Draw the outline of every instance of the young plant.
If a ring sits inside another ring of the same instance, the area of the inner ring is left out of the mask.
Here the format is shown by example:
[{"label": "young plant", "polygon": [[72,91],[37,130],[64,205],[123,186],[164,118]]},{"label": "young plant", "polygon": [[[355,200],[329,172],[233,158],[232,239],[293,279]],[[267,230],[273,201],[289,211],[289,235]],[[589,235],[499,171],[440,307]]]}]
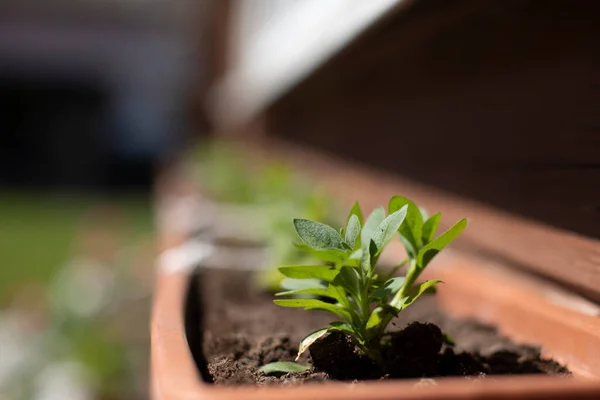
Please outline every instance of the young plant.
[{"label": "young plant", "polygon": [[[325,327],[309,334],[300,343],[298,357],[303,353],[317,340],[328,332],[339,331],[349,335],[362,352],[382,366],[382,337],[391,320],[426,292],[435,292],[435,285],[442,281],[433,280],[417,283],[419,276],[435,256],[463,231],[467,223],[466,219],[462,219],[441,235],[435,236],[441,217],[440,212],[429,217],[410,200],[400,196],[394,196],[389,201],[387,217],[383,207],[375,208],[365,221],[358,203],[354,204],[347,219],[346,226],[339,231],[323,223],[302,219],[294,219],[294,227],[302,242],[296,246],[314,255],[328,265],[304,265],[279,267],[279,271],[288,278],[307,280],[314,283],[311,287],[279,293],[275,296],[295,296],[314,295],[332,300],[328,302],[314,298],[291,298],[274,300],[275,304],[285,307],[294,307],[331,312],[337,319]],[[386,246],[398,234],[408,256],[384,277],[377,270],[379,258]],[[393,277],[394,271],[403,266],[407,267],[405,277]]]}]

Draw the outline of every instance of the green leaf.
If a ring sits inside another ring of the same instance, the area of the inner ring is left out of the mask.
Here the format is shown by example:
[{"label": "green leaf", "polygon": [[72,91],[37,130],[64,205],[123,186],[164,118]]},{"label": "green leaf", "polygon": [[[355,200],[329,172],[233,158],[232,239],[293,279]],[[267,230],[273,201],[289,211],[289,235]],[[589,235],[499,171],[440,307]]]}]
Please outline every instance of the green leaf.
[{"label": "green leaf", "polygon": [[293,290],[276,293],[275,296],[293,296],[307,294],[311,294],[324,297],[330,298],[339,302],[342,306],[347,307],[349,306],[349,302],[346,294],[343,288],[331,284],[325,288],[321,287],[305,288],[303,289]]},{"label": "green leaf", "polygon": [[293,245],[297,248],[303,251],[310,253],[317,258],[323,261],[328,262],[342,262],[347,256],[346,250],[332,249],[316,250],[304,243],[294,243]]},{"label": "green leaf", "polygon": [[401,307],[402,310],[409,306],[419,297],[424,293],[430,288],[439,283],[444,283],[439,280],[429,280],[417,285],[409,290],[408,294],[407,299]]},{"label": "green leaf", "polygon": [[324,250],[331,249],[344,250],[340,234],[333,228],[328,225],[313,221],[304,219],[294,219],[294,226],[301,240],[315,250]]},{"label": "green leaf", "polygon": [[441,214],[442,213],[438,212],[425,221],[423,225],[422,236],[423,243],[426,244],[433,240],[434,236],[441,219]]},{"label": "green leaf", "polygon": [[386,313],[384,308],[382,307],[376,307],[371,313],[367,321],[366,325],[366,329],[369,331],[379,327],[383,321],[385,313]]},{"label": "green leaf", "polygon": [[[345,236],[345,240],[348,245],[353,249],[356,247],[356,243],[361,231],[361,225],[357,216],[352,214],[347,225]],[[358,245],[360,246],[360,242]]]},{"label": "green leaf", "polygon": [[389,321],[388,316],[397,316],[400,311],[400,308],[394,307],[388,304],[383,304],[375,308],[370,315],[365,327],[366,327],[367,331],[373,331],[371,330],[379,331],[379,334],[383,333]]},{"label": "green leaf", "polygon": [[373,239],[371,239],[368,250],[368,253],[364,253],[363,258],[368,260],[368,263],[365,263],[364,268],[368,267],[367,271],[371,274],[373,269],[375,268],[378,260],[378,257],[380,253],[380,251],[377,246]]},{"label": "green leaf", "polygon": [[312,367],[303,365],[293,362],[285,361],[279,361],[275,362],[272,362],[263,366],[258,369],[266,375],[277,374],[281,374],[307,371]]},{"label": "green leaf", "polygon": [[374,232],[381,223],[385,218],[385,210],[381,207],[376,207],[371,213],[364,224],[361,231],[361,244],[363,248],[369,245]]},{"label": "green leaf", "polygon": [[370,240],[370,246],[362,248],[362,256],[360,262],[360,267],[362,271],[368,275],[371,273],[371,268],[373,264],[372,261],[371,253],[376,254],[376,246],[372,240]]},{"label": "green leaf", "polygon": [[299,290],[303,289],[316,288],[327,289],[327,284],[322,281],[323,280],[317,279],[302,279],[284,278],[280,284],[280,288],[288,291]]},{"label": "green leaf", "polygon": [[363,255],[363,249],[358,249],[352,253],[344,262],[344,266],[345,265],[353,267],[358,267],[360,266]]},{"label": "green leaf", "polygon": [[464,217],[453,226],[437,238],[433,240],[420,250],[417,257],[417,265],[422,271],[429,263],[438,253],[455,239],[465,228],[467,224],[467,220]]},{"label": "green leaf", "polygon": [[274,300],[273,302],[277,305],[282,307],[295,308],[303,308],[306,310],[318,310],[330,312],[347,321],[351,320],[351,317],[347,310],[343,307],[329,303],[320,300],[312,299],[284,299],[280,300]]},{"label": "green leaf", "polygon": [[451,346],[455,346],[455,342],[451,336],[447,333],[443,333],[443,334],[442,338],[444,343]]},{"label": "green leaf", "polygon": [[293,296],[305,294],[312,294],[318,296],[327,297],[332,299],[337,300],[335,293],[331,293],[328,289],[318,288],[309,288],[305,289],[294,290],[281,292],[276,293],[275,296]]},{"label": "green leaf", "polygon": [[353,328],[351,324],[344,322],[339,321],[335,321],[330,323],[331,326],[330,331],[335,330],[346,333],[354,335],[356,333],[354,328]]},{"label": "green leaf", "polygon": [[378,260],[379,254],[377,246],[373,240],[370,240],[369,246],[362,249],[362,256],[360,264],[361,270],[369,276],[372,276]]},{"label": "green leaf", "polygon": [[333,267],[325,266],[283,266],[278,268],[282,275],[289,278],[298,279],[318,279],[323,280],[327,282],[332,282],[339,273],[339,271]]},{"label": "green leaf", "polygon": [[300,343],[298,353],[295,360],[297,361],[302,354],[316,341],[323,336],[329,332],[330,328],[325,328],[312,332],[302,339]]},{"label": "green leaf", "polygon": [[409,298],[410,297],[406,296],[401,298],[396,299],[395,297],[390,301],[389,306],[394,310],[395,310],[394,314],[396,315],[399,311],[405,308],[404,306],[406,302]]},{"label": "green leaf", "polygon": [[358,202],[355,202],[352,207],[348,216],[346,223],[347,225],[352,215],[356,215],[361,225],[365,224],[364,223],[364,220],[362,212],[360,206]]},{"label": "green leaf", "polygon": [[343,266],[339,271],[339,273],[336,277],[333,282],[334,285],[337,285],[343,288],[354,297],[359,297],[359,278],[355,268]]},{"label": "green leaf", "polygon": [[437,288],[434,286],[430,287],[424,292],[424,294],[433,295],[437,294]]},{"label": "green leaf", "polygon": [[414,249],[419,249],[421,245],[421,234],[423,222],[421,211],[412,201],[402,196],[393,196],[390,200],[388,206],[388,211],[390,214],[406,206],[408,207],[405,222],[400,228],[399,233],[411,243]]},{"label": "green leaf", "polygon": [[392,239],[400,227],[407,215],[408,206],[407,205],[392,213],[382,221],[376,229],[372,236],[372,239],[377,248],[376,256],[381,253],[386,244]]},{"label": "green leaf", "polygon": [[328,289],[329,293],[331,293],[338,302],[344,307],[349,308],[350,304],[347,293],[343,287],[336,285],[332,283],[333,284],[329,284]]},{"label": "green leaf", "polygon": [[405,277],[394,277],[385,282],[385,283],[371,294],[371,299],[377,299],[386,298],[389,296],[394,294],[400,290],[402,286],[405,282]]}]

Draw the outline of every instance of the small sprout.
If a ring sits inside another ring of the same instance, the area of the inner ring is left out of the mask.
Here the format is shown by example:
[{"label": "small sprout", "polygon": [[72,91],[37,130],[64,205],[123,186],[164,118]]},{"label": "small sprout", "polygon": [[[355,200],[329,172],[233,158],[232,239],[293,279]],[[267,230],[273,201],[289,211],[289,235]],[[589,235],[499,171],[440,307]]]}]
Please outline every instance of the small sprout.
[{"label": "small sprout", "polygon": [[286,373],[303,372],[308,370],[312,367],[293,362],[285,361],[279,361],[266,364],[258,369],[267,375],[285,374]]},{"label": "small sprout", "polygon": [[[382,364],[382,338],[391,320],[425,293],[435,294],[435,286],[442,281],[433,280],[417,283],[417,279],[433,258],[457,237],[466,228],[467,220],[463,219],[436,238],[436,232],[442,216],[439,212],[430,217],[410,200],[401,196],[395,196],[390,199],[387,217],[384,207],[375,208],[365,221],[359,205],[355,202],[346,221],[346,225],[339,230],[322,223],[303,219],[294,219],[294,225],[302,243],[296,246],[321,260],[327,265],[300,265],[279,267],[280,271],[286,278],[314,283],[276,294],[280,296],[317,295],[332,301],[328,302],[311,298],[291,298],[274,300],[275,304],[285,307],[295,307],[329,312],[337,317],[329,326],[311,333],[301,340],[298,357],[317,340],[329,332],[338,331],[349,335],[361,351],[380,365]],[[380,255],[386,246],[398,233],[401,242],[405,247],[408,258],[398,263],[389,275],[378,273],[377,266]],[[398,269],[406,266],[405,277],[394,277],[393,273]],[[297,364],[291,363],[296,368],[306,368]],[[446,335],[444,340],[452,340]]]},{"label": "small sprout", "polygon": [[455,342],[451,336],[449,334],[445,333],[443,335],[443,342],[447,345],[451,346],[455,346]]}]

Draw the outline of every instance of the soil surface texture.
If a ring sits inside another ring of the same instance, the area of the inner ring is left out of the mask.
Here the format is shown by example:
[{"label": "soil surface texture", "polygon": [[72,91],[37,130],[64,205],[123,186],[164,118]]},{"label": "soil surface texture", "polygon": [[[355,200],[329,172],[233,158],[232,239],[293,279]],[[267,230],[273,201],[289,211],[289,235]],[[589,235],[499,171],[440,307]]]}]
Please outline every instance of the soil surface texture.
[{"label": "soil surface texture", "polygon": [[[491,379],[490,375],[513,374],[550,374],[562,377],[570,375],[568,370],[553,360],[541,358],[539,348],[530,345],[516,344],[499,334],[495,328],[474,321],[449,318],[436,305],[434,296],[425,296],[405,310],[388,327],[390,333],[386,339],[389,344],[384,356],[387,367],[385,374],[367,358],[359,354],[348,337],[342,334],[329,334],[311,346],[310,353],[302,356],[298,363],[313,365],[310,371],[299,373],[292,373],[279,376],[267,376],[257,369],[264,364],[275,361],[293,361],[297,353],[298,343],[307,333],[326,326],[332,320],[329,313],[277,307],[273,303],[271,294],[261,293],[251,288],[251,273],[220,270],[204,270],[198,274],[199,295],[201,304],[202,356],[206,362],[205,379],[221,385],[240,385],[297,384],[335,380],[353,381],[358,380],[404,378],[431,378],[447,376],[463,376],[468,379]],[[450,345],[443,335],[448,335],[455,343]]]}]

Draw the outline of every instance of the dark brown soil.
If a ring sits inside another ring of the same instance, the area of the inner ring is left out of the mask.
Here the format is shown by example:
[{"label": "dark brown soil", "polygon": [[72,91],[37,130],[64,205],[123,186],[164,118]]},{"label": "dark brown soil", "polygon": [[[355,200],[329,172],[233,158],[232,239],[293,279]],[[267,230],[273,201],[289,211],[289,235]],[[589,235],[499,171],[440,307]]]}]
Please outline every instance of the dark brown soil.
[{"label": "dark brown soil", "polygon": [[[358,352],[350,339],[342,334],[329,334],[311,346],[310,355],[304,354],[298,362],[314,366],[309,372],[267,377],[257,368],[272,361],[294,361],[299,342],[305,334],[327,325],[331,318],[328,313],[281,308],[272,303],[272,295],[255,292],[250,286],[251,276],[246,272],[203,270],[199,275],[200,300],[203,305],[202,323],[204,327],[202,346],[203,357],[207,361],[206,378],[217,384],[229,385],[248,384],[299,384],[312,381],[405,378],[428,378],[446,376],[461,376],[480,379],[497,374],[550,374],[564,376],[569,374],[568,370],[554,361],[540,358],[540,348],[516,344],[498,334],[494,328],[474,321],[449,318],[437,309],[434,296],[420,299],[392,322],[384,354],[385,374],[380,368]],[[448,334],[456,344],[451,346],[444,341],[444,334]]]}]

